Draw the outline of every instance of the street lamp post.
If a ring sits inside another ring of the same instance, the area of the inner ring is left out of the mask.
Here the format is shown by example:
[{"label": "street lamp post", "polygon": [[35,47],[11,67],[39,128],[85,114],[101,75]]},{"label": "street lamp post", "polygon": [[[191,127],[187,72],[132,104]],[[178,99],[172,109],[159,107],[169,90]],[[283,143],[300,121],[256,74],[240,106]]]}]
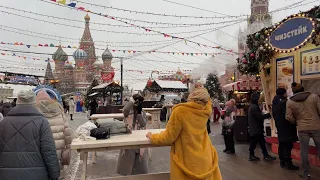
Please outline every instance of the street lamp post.
[{"label": "street lamp post", "polygon": [[188,77],[187,82],[187,87],[189,93],[189,85],[190,79]]},{"label": "street lamp post", "polygon": [[120,58],[121,66],[121,89],[120,94],[121,106],[123,103],[123,58]]}]

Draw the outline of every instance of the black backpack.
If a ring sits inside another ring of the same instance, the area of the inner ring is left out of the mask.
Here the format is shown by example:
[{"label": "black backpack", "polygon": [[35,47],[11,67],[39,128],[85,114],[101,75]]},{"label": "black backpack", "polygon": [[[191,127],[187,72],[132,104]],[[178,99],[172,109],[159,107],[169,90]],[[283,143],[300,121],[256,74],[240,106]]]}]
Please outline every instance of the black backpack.
[{"label": "black backpack", "polygon": [[90,131],[90,136],[95,138],[98,139],[106,139],[110,138],[110,129],[106,130],[103,128],[95,128]]}]

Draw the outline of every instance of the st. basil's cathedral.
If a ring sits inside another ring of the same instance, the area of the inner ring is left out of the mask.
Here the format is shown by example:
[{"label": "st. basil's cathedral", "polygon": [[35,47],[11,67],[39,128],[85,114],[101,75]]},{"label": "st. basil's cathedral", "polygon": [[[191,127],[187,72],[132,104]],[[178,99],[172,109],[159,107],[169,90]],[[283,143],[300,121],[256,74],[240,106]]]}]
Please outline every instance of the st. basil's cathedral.
[{"label": "st. basil's cathedral", "polygon": [[114,69],[111,64],[113,57],[111,53],[108,48],[103,52],[102,57],[102,61],[96,56],[94,42],[92,38],[89,26],[90,18],[88,14],[84,17],[85,21],[85,27],[83,35],[81,39],[79,48],[73,53],[73,55],[75,62],[75,67],[72,66],[72,64],[68,63],[68,55],[64,51],[60,45],[56,52],[51,56],[55,63],[54,78],[60,82],[56,86],[59,91],[63,93],[68,93],[77,92],[86,93],[87,89],[95,78],[100,83],[107,83],[112,82],[115,74]]}]

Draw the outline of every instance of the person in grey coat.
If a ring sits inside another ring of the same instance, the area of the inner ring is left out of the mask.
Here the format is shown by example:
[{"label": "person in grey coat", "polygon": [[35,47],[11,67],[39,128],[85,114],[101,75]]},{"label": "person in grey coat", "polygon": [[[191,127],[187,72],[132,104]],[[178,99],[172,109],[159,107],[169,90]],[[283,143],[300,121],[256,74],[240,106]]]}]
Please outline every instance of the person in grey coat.
[{"label": "person in grey coat", "polygon": [[33,91],[22,91],[18,93],[17,104],[0,123],[0,180],[58,180],[60,173],[60,169],[55,144],[49,122],[35,107],[35,95]]},{"label": "person in grey coat", "polygon": [[[143,174],[147,174],[148,172],[148,150],[143,148],[139,148],[141,149],[125,149],[121,150],[119,156],[117,164],[116,172],[124,176],[131,175]],[[143,113],[142,110],[142,106],[143,100],[144,100],[142,96],[138,94],[134,94],[130,99],[130,100],[123,109],[123,113],[125,118],[126,125],[128,126],[129,131],[143,129],[146,125],[146,119],[141,117]]]}]

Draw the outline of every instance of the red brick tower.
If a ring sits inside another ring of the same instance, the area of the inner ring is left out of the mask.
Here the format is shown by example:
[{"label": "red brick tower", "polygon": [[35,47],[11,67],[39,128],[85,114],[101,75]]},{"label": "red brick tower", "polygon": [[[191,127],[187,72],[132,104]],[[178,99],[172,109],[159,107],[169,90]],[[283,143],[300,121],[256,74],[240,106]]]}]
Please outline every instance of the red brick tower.
[{"label": "red brick tower", "polygon": [[[242,57],[242,53],[243,53],[247,50],[246,43],[246,38],[247,34],[250,34],[255,32],[260,30],[261,29],[265,26],[271,26],[272,24],[272,19],[270,14],[269,13],[269,0],[251,0],[251,14],[248,20],[248,27],[243,32],[240,28],[239,30],[238,39],[238,47],[239,57]],[[254,32],[250,32],[253,31],[255,31]]]},{"label": "red brick tower", "polygon": [[86,69],[87,76],[86,78],[88,83],[90,84],[94,77],[92,64],[96,61],[95,47],[94,44],[91,34],[89,26],[90,17],[88,14],[84,17],[85,21],[85,27],[83,35],[80,42],[80,46],[79,48],[83,50],[87,53],[87,57],[85,60],[84,65],[84,69]]},{"label": "red brick tower", "polygon": [[251,0],[251,15],[249,20],[248,25],[249,26],[254,23],[258,23],[263,22],[271,25],[271,16],[269,13],[269,0]]}]

